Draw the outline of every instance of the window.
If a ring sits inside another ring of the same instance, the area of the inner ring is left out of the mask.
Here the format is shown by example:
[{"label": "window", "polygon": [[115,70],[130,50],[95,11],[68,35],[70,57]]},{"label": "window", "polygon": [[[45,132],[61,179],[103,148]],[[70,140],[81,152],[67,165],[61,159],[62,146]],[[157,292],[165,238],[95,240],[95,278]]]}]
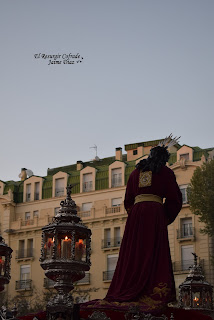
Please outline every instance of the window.
[{"label": "window", "polygon": [[27,257],[33,257],[33,239],[28,239],[27,242]]},{"label": "window", "polygon": [[27,203],[29,201],[31,201],[31,184],[27,184],[26,187],[26,199]]},{"label": "window", "polygon": [[107,229],[105,229],[104,232],[104,248],[112,247],[111,246],[111,229],[109,228]]},{"label": "window", "polygon": [[56,179],[55,182],[55,197],[59,197],[64,195],[64,178],[58,178],[60,179]]},{"label": "window", "polygon": [[26,280],[30,279],[30,265],[22,265],[20,268],[20,273],[21,271],[20,276],[20,280]]},{"label": "window", "polygon": [[33,211],[33,217],[38,217],[39,215],[39,211],[37,210],[35,211]]},{"label": "window", "polygon": [[193,259],[194,261],[192,253],[194,252],[193,245],[188,245],[186,246],[182,246],[181,249],[181,258],[182,266],[182,270],[188,270],[191,265],[193,264]]},{"label": "window", "polygon": [[31,217],[30,212],[25,212],[25,220],[30,220]]},{"label": "window", "polygon": [[93,185],[93,180],[92,173],[86,173],[88,174],[83,174],[83,192],[87,192],[92,191]]},{"label": "window", "polygon": [[25,240],[19,240],[19,245],[17,258],[24,258],[25,254],[24,255],[25,251],[24,253],[25,244]]},{"label": "window", "polygon": [[180,154],[180,159],[182,159],[182,158],[186,160],[187,162],[189,159],[189,153],[184,153],[186,154]]},{"label": "window", "polygon": [[133,155],[137,155],[138,154],[138,150],[136,149],[137,150],[133,150]]},{"label": "window", "polygon": [[182,194],[182,200],[183,204],[187,204],[188,203],[187,192],[187,185],[182,185],[184,186],[180,186],[180,190]]},{"label": "window", "polygon": [[87,202],[89,203],[83,203],[82,206],[82,211],[90,211],[92,206],[92,202]]},{"label": "window", "polygon": [[115,168],[117,169],[112,169],[112,187],[118,187],[122,185],[122,168]]},{"label": "window", "polygon": [[111,201],[111,206],[114,207],[120,206],[122,202],[122,198],[113,198]]},{"label": "window", "polygon": [[192,220],[192,218],[185,218],[181,220],[181,236],[184,237],[189,237],[193,235]]},{"label": "window", "polygon": [[107,258],[107,280],[112,280],[113,275],[116,267],[118,258],[118,254],[113,254],[115,255],[108,255]]},{"label": "window", "polygon": [[35,189],[34,200],[39,200],[39,194],[40,188],[40,184],[41,183],[37,182],[35,184]]},{"label": "window", "polygon": [[20,289],[29,289],[31,288],[30,279],[30,265],[23,265],[21,266],[20,267]]},{"label": "window", "polygon": [[114,230],[114,245],[115,247],[119,247],[121,243],[120,228],[121,227],[115,227]]}]

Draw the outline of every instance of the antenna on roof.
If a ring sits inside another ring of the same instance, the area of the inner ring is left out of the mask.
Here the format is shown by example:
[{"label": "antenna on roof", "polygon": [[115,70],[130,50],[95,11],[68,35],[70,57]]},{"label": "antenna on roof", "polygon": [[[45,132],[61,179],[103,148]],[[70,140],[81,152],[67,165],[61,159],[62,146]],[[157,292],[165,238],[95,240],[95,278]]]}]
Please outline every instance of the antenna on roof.
[{"label": "antenna on roof", "polygon": [[100,159],[97,155],[97,146],[95,144],[93,147],[89,147],[95,149],[96,151],[96,155],[94,159],[93,158],[93,162],[94,160],[99,161]]}]

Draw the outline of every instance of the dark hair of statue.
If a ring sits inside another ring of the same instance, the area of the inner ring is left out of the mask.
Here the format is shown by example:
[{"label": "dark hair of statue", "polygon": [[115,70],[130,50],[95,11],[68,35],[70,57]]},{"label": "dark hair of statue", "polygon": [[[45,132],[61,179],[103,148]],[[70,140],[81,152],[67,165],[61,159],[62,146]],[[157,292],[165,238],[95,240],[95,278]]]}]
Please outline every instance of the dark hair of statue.
[{"label": "dark hair of statue", "polygon": [[145,171],[151,171],[154,173],[158,173],[161,169],[162,167],[166,165],[166,162],[168,162],[170,155],[167,149],[168,148],[158,146],[151,149],[148,158],[146,159],[141,160],[136,166],[137,169],[144,172]]}]

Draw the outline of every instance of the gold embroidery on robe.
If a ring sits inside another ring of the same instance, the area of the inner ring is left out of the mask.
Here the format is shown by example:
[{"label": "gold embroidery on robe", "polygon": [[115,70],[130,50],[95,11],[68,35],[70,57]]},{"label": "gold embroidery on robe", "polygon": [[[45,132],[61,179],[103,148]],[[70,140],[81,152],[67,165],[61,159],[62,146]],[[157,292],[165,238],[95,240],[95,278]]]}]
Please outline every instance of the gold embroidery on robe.
[{"label": "gold embroidery on robe", "polygon": [[141,303],[143,303],[148,306],[149,306],[150,309],[156,309],[161,303],[162,305],[162,301],[158,301],[154,300],[150,297],[145,295],[144,297],[143,295],[143,297],[139,299],[139,303],[143,304]]},{"label": "gold embroidery on robe", "polygon": [[167,287],[167,283],[159,283],[157,287],[154,287],[152,296],[157,294],[158,295],[159,295],[161,299],[164,295],[166,297],[170,291],[169,287],[168,289]]},{"label": "gold embroidery on robe", "polygon": [[140,189],[142,187],[147,187],[152,185],[152,171],[146,171],[144,172],[140,171],[139,181],[139,185]]},{"label": "gold embroidery on robe", "polygon": [[161,282],[157,285],[157,286],[153,288],[153,293],[152,293],[148,295],[144,295],[137,301],[133,301],[121,302],[113,301],[109,302],[105,300],[101,300],[97,301],[95,305],[89,305],[85,308],[95,308],[100,306],[100,308],[111,307],[112,310],[117,310],[119,306],[120,307],[125,307],[138,306],[146,311],[147,310],[154,310],[159,309],[164,306],[163,305],[164,301],[156,299],[152,297],[154,296],[159,296],[159,299],[162,299],[163,297],[167,297],[171,290],[168,286],[167,283]]}]

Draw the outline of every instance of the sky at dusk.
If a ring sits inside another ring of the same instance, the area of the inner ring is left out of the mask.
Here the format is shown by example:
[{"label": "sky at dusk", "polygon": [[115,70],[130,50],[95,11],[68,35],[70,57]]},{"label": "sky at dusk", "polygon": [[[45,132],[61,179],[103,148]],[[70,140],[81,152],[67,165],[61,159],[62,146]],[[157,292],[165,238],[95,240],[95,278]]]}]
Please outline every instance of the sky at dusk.
[{"label": "sky at dusk", "polygon": [[[98,156],[102,158],[115,155],[115,147],[122,147],[126,144],[164,138],[172,132],[176,137],[181,135],[180,143],[203,148],[214,147],[214,103],[214,44],[213,40],[214,26],[214,0],[208,0],[138,0],[134,1],[120,0],[93,0],[87,1],[57,0],[33,0],[5,1],[1,0],[0,23],[0,75],[0,181],[17,180],[22,167],[31,169],[35,175],[45,176],[48,168],[74,164],[77,160],[88,161],[95,157],[95,150],[89,147],[97,145]],[[59,55],[56,59],[46,56]]]}]

